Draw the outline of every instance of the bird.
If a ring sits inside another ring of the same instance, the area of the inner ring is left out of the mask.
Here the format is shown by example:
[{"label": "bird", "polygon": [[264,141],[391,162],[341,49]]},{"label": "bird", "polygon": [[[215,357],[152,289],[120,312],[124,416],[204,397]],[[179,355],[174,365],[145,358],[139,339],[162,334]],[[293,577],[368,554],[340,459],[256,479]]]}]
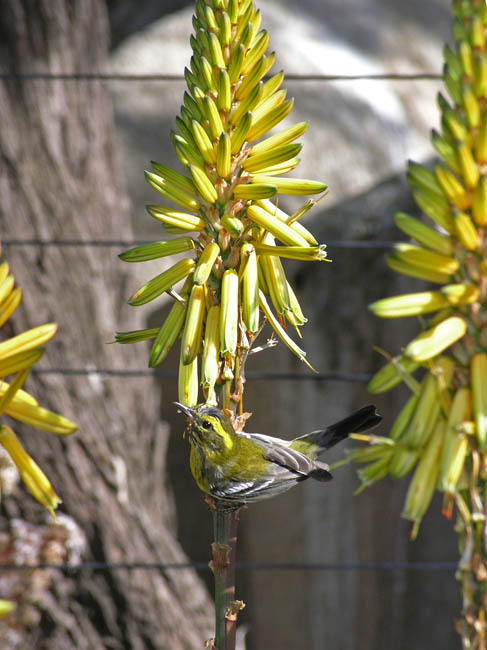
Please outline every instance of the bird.
[{"label": "bird", "polygon": [[332,480],[329,465],[317,459],[321,454],[346,438],[352,433],[360,433],[375,427],[382,419],[373,405],[364,406],[347,417],[325,428],[303,435],[292,440],[287,440],[258,433],[250,433],[235,430],[229,417],[220,409],[203,403],[193,408],[174,402],[186,417],[190,446],[190,468],[199,488],[207,495],[224,504],[239,506],[273,497],[286,491],[298,483],[309,478],[324,482]]}]

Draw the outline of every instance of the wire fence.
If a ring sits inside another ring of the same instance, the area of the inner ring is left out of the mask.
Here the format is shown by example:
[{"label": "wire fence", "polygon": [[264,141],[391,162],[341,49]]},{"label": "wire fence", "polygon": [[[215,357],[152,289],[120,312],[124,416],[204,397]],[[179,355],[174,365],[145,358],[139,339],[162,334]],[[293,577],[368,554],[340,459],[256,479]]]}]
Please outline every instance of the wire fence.
[{"label": "wire fence", "polygon": [[[289,563],[255,563],[237,562],[237,570],[244,571],[385,571],[389,572],[406,571],[440,571],[451,572],[456,570],[457,563],[452,561],[397,562],[382,561],[378,562]],[[28,563],[22,564],[0,563],[0,571],[9,570],[18,571],[57,570],[69,573],[113,571],[125,570],[166,571],[189,570],[210,571],[208,563],[192,561],[184,562],[149,562],[137,561],[116,563],[90,561],[75,563]],[[168,74],[132,74],[109,72],[80,72],[60,73],[38,72],[25,73],[3,72],[0,76],[0,81],[11,82],[59,81],[68,82],[119,82],[185,82],[184,76]],[[305,82],[410,81],[442,81],[442,75],[437,73],[387,73],[351,75],[327,74],[286,75],[286,81]],[[152,243],[152,240],[141,240],[17,239],[1,239],[3,247],[71,247],[122,248]],[[48,368],[44,369],[33,369],[32,375],[88,376],[92,375],[126,377],[174,378],[177,372],[154,369],[75,368]],[[312,374],[247,371],[247,379],[261,380],[369,382],[371,374],[329,372]],[[397,242],[392,241],[361,240],[329,240],[326,247],[340,249],[391,249]]]}]

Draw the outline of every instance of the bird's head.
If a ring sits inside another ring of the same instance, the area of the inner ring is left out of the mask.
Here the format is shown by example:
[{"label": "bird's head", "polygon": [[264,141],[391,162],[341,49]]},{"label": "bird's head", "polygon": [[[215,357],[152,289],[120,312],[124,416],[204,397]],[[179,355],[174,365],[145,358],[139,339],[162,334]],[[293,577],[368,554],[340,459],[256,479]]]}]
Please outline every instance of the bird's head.
[{"label": "bird's head", "polygon": [[188,407],[180,403],[175,402],[180,411],[187,417],[187,430],[191,438],[192,442],[202,447],[208,451],[212,450],[218,452],[222,451],[233,446],[236,435],[230,420],[222,411],[214,407],[202,404],[194,408]]}]

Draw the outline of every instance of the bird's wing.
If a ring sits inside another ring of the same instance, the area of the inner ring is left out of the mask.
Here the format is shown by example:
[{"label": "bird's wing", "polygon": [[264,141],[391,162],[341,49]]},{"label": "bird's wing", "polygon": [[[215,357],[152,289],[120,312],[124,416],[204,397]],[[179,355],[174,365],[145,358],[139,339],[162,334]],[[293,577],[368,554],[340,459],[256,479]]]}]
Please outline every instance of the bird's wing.
[{"label": "bird's wing", "polygon": [[[312,459],[298,451],[289,447],[290,442],[259,434],[245,434],[256,443],[263,447],[265,452],[264,457],[269,461],[279,466],[288,472],[291,472],[298,475],[302,478],[310,477],[324,481],[331,480],[332,476],[329,471],[329,467],[324,463]],[[274,479],[279,478],[286,478],[283,476],[276,476],[275,474]]]}]

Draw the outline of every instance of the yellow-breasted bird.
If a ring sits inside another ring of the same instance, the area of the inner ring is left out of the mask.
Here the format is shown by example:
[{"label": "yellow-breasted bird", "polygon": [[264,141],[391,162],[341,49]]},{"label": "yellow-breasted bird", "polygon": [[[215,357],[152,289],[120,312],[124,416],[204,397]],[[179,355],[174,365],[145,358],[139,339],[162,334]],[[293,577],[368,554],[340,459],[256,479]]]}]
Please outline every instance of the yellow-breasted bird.
[{"label": "yellow-breasted bird", "polygon": [[289,441],[257,433],[236,432],[229,418],[217,408],[206,405],[190,408],[176,402],[177,407],[187,416],[189,439],[191,447],[190,458],[191,471],[200,489],[215,499],[235,504],[243,504],[269,498],[286,491],[299,482],[309,478],[327,482],[333,478],[327,464],[317,460],[321,453],[343,440],[351,433],[360,433],[377,425],[382,419],[373,405],[366,406],[344,419],[321,430],[315,431]]}]

